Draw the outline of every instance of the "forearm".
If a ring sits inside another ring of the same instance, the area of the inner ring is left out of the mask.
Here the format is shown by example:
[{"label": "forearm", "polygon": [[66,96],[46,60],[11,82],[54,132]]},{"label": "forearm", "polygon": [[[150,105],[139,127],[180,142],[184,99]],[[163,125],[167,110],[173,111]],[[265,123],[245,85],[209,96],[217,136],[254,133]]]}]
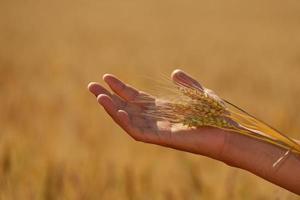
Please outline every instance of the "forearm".
[{"label": "forearm", "polygon": [[281,165],[277,168],[271,168],[270,171],[269,177],[266,177],[266,179],[284,188],[300,195],[300,156],[293,153],[291,153]]},{"label": "forearm", "polygon": [[244,169],[248,171],[288,190],[295,193],[300,194],[300,155],[290,152],[280,163],[274,167],[273,166],[274,163],[285,154],[287,150],[278,147],[265,142],[232,133],[229,133],[230,137],[229,136],[227,140],[224,148],[222,158],[224,162],[232,166]]}]

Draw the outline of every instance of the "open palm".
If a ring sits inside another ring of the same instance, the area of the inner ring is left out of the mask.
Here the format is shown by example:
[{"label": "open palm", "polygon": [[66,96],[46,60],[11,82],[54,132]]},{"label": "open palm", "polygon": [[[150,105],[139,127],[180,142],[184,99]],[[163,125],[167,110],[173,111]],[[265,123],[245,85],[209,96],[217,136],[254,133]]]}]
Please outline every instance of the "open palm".
[{"label": "open palm", "polygon": [[[199,130],[197,130],[185,127],[172,127],[168,121],[159,121],[149,116],[141,114],[146,107],[147,106],[154,106],[154,110],[158,102],[158,100],[154,97],[142,91],[136,89],[129,85],[124,83],[113,75],[107,74],[103,76],[104,81],[107,83],[114,93],[111,93],[99,84],[94,82],[89,84],[88,88],[97,98],[98,102],[102,105],[115,122],[119,124],[126,132],[136,140],[170,147],[195,153],[216,157],[220,150],[224,139],[225,131],[212,128],[202,128],[202,134],[199,134]],[[199,83],[186,74],[179,70],[176,70],[172,75],[173,80],[176,81],[191,85],[197,85],[201,87]]]},{"label": "open palm", "polygon": [[[300,160],[298,155],[291,154],[285,163],[277,169],[272,168],[272,164],[281,156],[286,152],[283,149],[258,140],[228,131],[215,128],[207,127],[193,129],[186,127],[172,127],[168,121],[159,121],[149,116],[141,114],[148,105],[153,106],[154,110],[157,105],[158,100],[154,97],[144,92],[138,90],[129,85],[124,83],[113,75],[107,74],[102,77],[114,93],[107,90],[98,83],[93,82],[88,85],[88,89],[97,97],[97,100],[116,123],[121,127],[132,137],[138,141],[155,144],[207,156],[222,161],[231,166],[242,168],[285,188],[296,193],[300,194]],[[171,76],[174,81],[195,87],[202,88],[202,86],[190,76],[180,70],[175,70]]]}]

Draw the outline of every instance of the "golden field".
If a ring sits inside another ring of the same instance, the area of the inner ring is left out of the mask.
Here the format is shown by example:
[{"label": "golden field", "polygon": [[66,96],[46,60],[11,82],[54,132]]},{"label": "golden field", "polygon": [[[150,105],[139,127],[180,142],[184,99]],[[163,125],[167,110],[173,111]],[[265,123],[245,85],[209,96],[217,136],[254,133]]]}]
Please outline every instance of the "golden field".
[{"label": "golden field", "polygon": [[101,75],[108,72],[115,74],[125,81],[146,91],[152,84],[151,79],[159,79],[162,74],[169,74],[173,69],[180,68],[193,75],[206,86],[213,89],[219,94],[268,122],[289,135],[300,139],[300,78],[300,2],[296,0],[279,1],[275,0],[234,1],[221,1],[169,0],[163,1],[127,0],[90,0],[34,1],[0,0],[0,189],[0,200],[29,199],[102,199],[140,200],[219,199],[300,199],[296,196],[247,172],[229,167],[222,163],[203,157],[157,146],[135,142],[113,123],[86,88],[89,81],[98,81],[102,83]]}]

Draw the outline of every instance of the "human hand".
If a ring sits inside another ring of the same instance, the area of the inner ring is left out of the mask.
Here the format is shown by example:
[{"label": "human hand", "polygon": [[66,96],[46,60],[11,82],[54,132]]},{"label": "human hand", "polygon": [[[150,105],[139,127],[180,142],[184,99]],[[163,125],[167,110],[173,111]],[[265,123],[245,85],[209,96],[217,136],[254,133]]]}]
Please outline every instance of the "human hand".
[{"label": "human hand", "polygon": [[[232,132],[210,127],[206,127],[195,129],[182,126],[178,127],[171,126],[170,122],[166,121],[158,121],[150,116],[142,115],[143,111],[149,104],[155,108],[159,103],[156,98],[144,92],[138,90],[129,85],[124,83],[113,75],[107,74],[102,77],[114,93],[112,93],[97,83],[93,82],[89,84],[88,89],[96,96],[98,101],[117,124],[121,127],[133,138],[138,141],[155,144],[210,157],[223,162],[229,165],[247,170],[259,176],[291,191],[300,194],[300,163],[299,156],[291,153],[284,162],[276,168],[272,167],[273,163],[285,153],[285,150],[265,142]],[[189,85],[194,85],[202,87],[198,82],[181,70],[175,70],[171,76],[174,81]]]}]

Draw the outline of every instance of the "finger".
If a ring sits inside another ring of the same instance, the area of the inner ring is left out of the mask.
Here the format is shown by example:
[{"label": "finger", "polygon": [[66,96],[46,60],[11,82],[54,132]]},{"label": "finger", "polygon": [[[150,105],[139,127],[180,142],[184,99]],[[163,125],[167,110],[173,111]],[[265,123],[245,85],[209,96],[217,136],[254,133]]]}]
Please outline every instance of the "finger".
[{"label": "finger", "polygon": [[95,82],[90,82],[92,83],[89,83],[88,87],[89,91],[95,95],[97,98],[100,94],[104,94],[110,97],[114,103],[118,108],[125,108],[123,107],[127,105],[126,104],[119,96],[112,94],[106,89],[99,84]]},{"label": "finger", "polygon": [[142,140],[141,136],[140,138],[139,130],[133,126],[132,127],[131,122],[129,116],[127,112],[123,110],[119,110],[117,113],[118,118],[120,123],[119,124],[130,136],[136,140]]},{"label": "finger", "polygon": [[107,96],[111,96],[111,93],[103,87],[98,83],[94,82],[92,82],[88,84],[88,90],[96,96],[96,97],[100,95],[101,94],[106,94]]},{"label": "finger", "polygon": [[202,91],[204,89],[202,85],[197,81],[183,71],[179,69],[177,69],[172,72],[171,77],[175,83],[181,84],[188,87],[192,87]]},{"label": "finger", "polygon": [[105,74],[103,77],[103,79],[110,87],[114,92],[127,101],[132,101],[134,100],[139,96],[140,92],[134,88],[126,84],[121,81],[116,77],[113,75],[109,74]]},{"label": "finger", "polygon": [[105,110],[111,117],[114,121],[118,123],[117,110],[118,110],[116,105],[114,103],[112,99],[112,98],[105,94],[101,94],[97,97],[97,101],[102,105]]},{"label": "finger", "polygon": [[[137,140],[141,140],[143,139],[138,136],[140,136],[139,132],[136,127],[131,126],[131,123],[128,116],[127,112],[122,110],[120,111],[118,111],[118,109],[115,104],[114,106],[113,100],[108,96],[103,94],[100,94],[97,98],[98,102],[103,106],[106,111],[117,124],[122,128],[130,135]],[[120,114],[119,112],[120,112],[122,113]]]}]

